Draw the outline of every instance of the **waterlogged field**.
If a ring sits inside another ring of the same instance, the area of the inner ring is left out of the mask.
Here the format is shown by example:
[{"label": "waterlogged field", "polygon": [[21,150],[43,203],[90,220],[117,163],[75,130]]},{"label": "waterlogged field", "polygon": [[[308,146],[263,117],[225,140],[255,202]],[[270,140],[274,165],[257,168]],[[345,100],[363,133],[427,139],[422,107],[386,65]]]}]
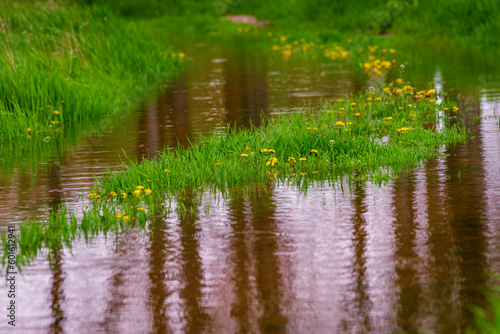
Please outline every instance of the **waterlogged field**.
[{"label": "waterlogged field", "polygon": [[[487,285],[487,271],[497,268],[498,209],[494,203],[499,193],[486,183],[499,184],[492,168],[499,159],[494,142],[499,137],[494,98],[482,94],[479,101],[463,103],[455,91],[446,95],[447,65],[415,72],[408,52],[366,38],[323,43],[314,32],[295,37],[254,27],[223,25],[222,35],[228,33],[242,44],[217,50],[214,43],[204,47],[215,55],[206,61],[214,67],[203,81],[195,81],[204,75],[196,67],[203,57],[187,54],[195,71],[180,78],[166,98],[174,101],[165,107],[176,125],[163,121],[159,99],[144,109],[148,127],[138,127],[140,149],[150,144],[151,157],[131,158],[121,167],[104,172],[72,203],[63,199],[46,210],[46,214],[16,225],[16,266],[24,271],[20,288],[27,288],[41,266],[48,266],[52,283],[34,297],[33,305],[42,305],[48,312],[32,310],[44,323],[28,319],[30,326],[57,330],[81,328],[92,332],[112,327],[123,332],[143,330],[184,332],[217,331],[360,331],[422,330],[459,331],[471,324],[471,303],[482,306],[474,311],[484,319],[477,328],[494,330],[479,289]],[[85,123],[85,110],[69,124],[65,121],[80,99],[69,95],[46,102],[40,97],[40,116],[32,115],[27,131],[12,137],[46,144],[54,140],[45,131],[59,126],[63,141],[73,132],[61,130]],[[98,321],[85,324],[70,314],[79,300],[91,301],[78,290],[92,291],[87,275],[100,276],[98,294],[105,299],[98,315],[84,315]],[[181,66],[184,55],[146,44],[140,47],[156,51],[136,61],[145,66],[143,74],[150,79],[149,63],[164,62],[173,67]],[[125,87],[111,92],[113,78],[97,88],[94,95],[82,90],[82,96],[109,96],[100,111],[132,103]],[[352,82],[353,87],[320,93],[302,86],[324,86],[327,69],[340,63],[349,64],[350,72],[340,72],[344,86]],[[286,76],[297,69],[294,59],[323,68],[292,83]],[[161,131],[173,132],[180,145],[157,150]],[[118,31],[114,46],[95,44],[110,56],[124,37]],[[208,132],[181,130],[214,124],[212,117],[220,119]],[[268,58],[277,59],[265,71],[254,65]],[[249,49],[257,47],[266,56],[253,60]],[[72,52],[59,69],[73,68]],[[85,83],[91,78],[82,74],[67,81]],[[4,263],[9,252],[7,236],[3,234]],[[107,34],[106,22],[92,34]],[[316,100],[310,109],[297,103]],[[82,15],[102,15],[93,8]],[[123,63],[117,72],[138,63]],[[272,99],[288,101],[283,105],[271,104]],[[235,79],[234,73],[246,73],[244,79]],[[86,253],[92,253],[91,270]],[[42,302],[48,298],[53,301],[49,307]],[[129,291],[128,286],[138,286],[138,291]],[[290,90],[284,96],[274,92]],[[39,133],[50,137],[40,141]],[[82,100],[81,107],[93,105]],[[79,32],[68,41],[83,36]]]},{"label": "waterlogged field", "polygon": [[123,230],[124,223],[138,221],[143,228],[149,214],[157,214],[154,204],[195,191],[206,191],[226,193],[229,189],[283,182],[295,184],[301,189],[307,189],[309,182],[321,180],[332,183],[348,176],[349,182],[370,180],[379,184],[399,175],[401,171],[417,167],[427,159],[439,156],[439,148],[464,142],[468,137],[464,124],[449,126],[449,115],[456,115],[460,108],[446,101],[436,106],[436,91],[432,89],[413,92],[414,88],[400,80],[387,94],[374,91],[357,97],[326,101],[320,110],[282,115],[265,121],[260,127],[237,131],[216,132],[200,139],[190,147],[163,151],[157,158],[136,163],[130,161],[121,172],[110,172],[100,179],[88,195],[94,204],[83,212],[83,219],[78,224],[74,215],[70,215],[70,225],[66,219],[66,210],[50,215],[47,223],[32,221],[21,228],[19,240],[19,264],[25,263],[43,247],[50,249],[59,243],[69,245],[71,240],[81,233],[87,238],[102,232]]}]

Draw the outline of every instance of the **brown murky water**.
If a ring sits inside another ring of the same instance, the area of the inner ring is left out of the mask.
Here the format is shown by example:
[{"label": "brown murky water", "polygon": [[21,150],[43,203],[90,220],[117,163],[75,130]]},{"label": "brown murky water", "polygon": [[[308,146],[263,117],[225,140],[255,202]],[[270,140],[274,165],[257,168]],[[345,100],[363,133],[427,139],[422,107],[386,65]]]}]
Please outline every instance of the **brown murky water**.
[{"label": "brown murky water", "polygon": [[[343,192],[337,187],[311,187],[305,195],[292,186],[277,185],[248,194],[235,190],[231,200],[217,203],[213,196],[205,196],[198,207],[194,198],[184,198],[182,204],[195,215],[156,220],[153,230],[131,232],[99,239],[88,245],[83,241],[75,243],[71,253],[66,249],[53,249],[53,265],[42,256],[18,277],[18,332],[117,333],[269,333],[460,332],[470,321],[469,303],[484,305],[485,300],[480,291],[491,281],[490,274],[500,272],[500,132],[496,115],[499,73],[482,58],[435,51],[415,58],[422,82],[433,82],[436,89],[478,100],[464,117],[466,122],[480,116],[471,127],[475,140],[453,148],[442,147],[445,155],[381,187],[361,183]],[[89,138],[33,178],[26,174],[18,174],[0,184],[0,224],[17,223],[63,201],[76,210],[81,204],[81,188],[87,188],[106,166],[118,166],[123,152],[134,158],[154,155],[162,146],[188,145],[187,139],[234,121],[240,126],[259,123],[261,113],[280,113],[294,107],[315,106],[320,97],[329,98],[365,88],[370,84],[356,81],[345,67],[320,61],[284,60],[255,50],[250,42],[241,42],[234,47],[215,41],[204,44],[189,44],[182,47],[192,58],[189,69],[152,102],[116,123],[114,128],[101,136]],[[2,285],[1,295],[6,296],[6,287]]]}]

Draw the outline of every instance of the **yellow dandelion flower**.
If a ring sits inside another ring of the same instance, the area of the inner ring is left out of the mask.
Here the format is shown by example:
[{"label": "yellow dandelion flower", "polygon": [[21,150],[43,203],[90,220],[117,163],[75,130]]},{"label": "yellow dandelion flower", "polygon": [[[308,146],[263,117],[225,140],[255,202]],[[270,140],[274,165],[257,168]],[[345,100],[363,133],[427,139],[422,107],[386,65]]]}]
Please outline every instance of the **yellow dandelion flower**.
[{"label": "yellow dandelion flower", "polygon": [[246,145],[246,149],[249,150],[251,148],[247,146]]},{"label": "yellow dandelion flower", "polygon": [[114,197],[117,196],[117,193],[113,191],[112,191],[108,194]]},{"label": "yellow dandelion flower", "polygon": [[409,117],[415,118],[418,116],[415,114],[409,114]]},{"label": "yellow dandelion flower", "polygon": [[302,157],[298,159],[300,160],[298,161],[304,161],[308,160],[304,157]]},{"label": "yellow dandelion flower", "polygon": [[121,198],[126,198],[127,196],[127,194],[123,192],[121,194]]},{"label": "yellow dandelion flower", "polygon": [[139,196],[139,195],[141,191],[140,189],[137,189],[133,191],[133,193],[135,196]]},{"label": "yellow dandelion flower", "polygon": [[306,175],[308,173],[304,172],[301,172],[300,175]]},{"label": "yellow dandelion flower", "polygon": [[341,111],[343,112],[344,110],[345,112],[345,108],[341,107],[340,110]]},{"label": "yellow dandelion flower", "polygon": [[392,120],[392,117],[385,117],[384,120]]},{"label": "yellow dandelion flower", "polygon": [[163,170],[168,173],[172,172],[171,171],[167,169]]},{"label": "yellow dandelion flower", "polygon": [[89,196],[90,200],[91,199],[95,198],[96,194],[94,193],[90,193]]},{"label": "yellow dandelion flower", "polygon": [[116,215],[117,216],[115,217],[119,219],[123,217],[123,214],[121,213],[117,213]]},{"label": "yellow dandelion flower", "polygon": [[311,153],[313,153],[317,154],[319,152],[315,149],[310,150]]},{"label": "yellow dandelion flower", "polygon": [[355,116],[359,116],[357,117],[361,116],[361,113],[357,112],[359,113],[355,113]]},{"label": "yellow dandelion flower", "polygon": [[352,102],[354,103],[351,103],[351,106],[354,107],[356,106],[356,103]]},{"label": "yellow dandelion flower", "polygon": [[457,111],[460,109],[457,107],[453,107],[453,111]]},{"label": "yellow dandelion flower", "polygon": [[130,220],[130,216],[128,215],[124,216],[123,215],[123,220],[126,221]]},{"label": "yellow dandelion flower", "polygon": [[137,210],[140,211],[146,211],[146,209],[142,207],[138,207]]},{"label": "yellow dandelion flower", "polygon": [[336,102],[341,103],[339,102],[343,102],[343,99],[337,99]]},{"label": "yellow dandelion flower", "polygon": [[296,162],[296,159],[293,157],[288,157],[288,161],[291,162]]},{"label": "yellow dandelion flower", "polygon": [[216,164],[215,162],[216,165],[220,165],[221,164],[219,159]]},{"label": "yellow dandelion flower", "polygon": [[55,114],[58,115],[60,112],[56,110],[52,112]]},{"label": "yellow dandelion flower", "polygon": [[268,152],[272,154],[275,154],[277,152],[273,149],[269,149]]},{"label": "yellow dandelion flower", "polygon": [[267,153],[268,151],[268,149],[264,148],[259,151],[262,153]]},{"label": "yellow dandelion flower", "polygon": [[443,108],[444,111],[448,111],[450,109],[446,107]]},{"label": "yellow dandelion flower", "polygon": [[345,123],[341,122],[342,121],[337,121],[336,124],[338,126],[345,126]]},{"label": "yellow dandelion flower", "polygon": [[143,189],[145,188],[141,185],[139,185],[135,188],[138,189]]},{"label": "yellow dandelion flower", "polygon": [[377,101],[381,101],[382,100],[381,97],[377,97],[376,99]]},{"label": "yellow dandelion flower", "polygon": [[413,87],[409,85],[406,85],[403,87],[403,91],[407,94],[413,92],[414,88]]},{"label": "yellow dandelion flower", "polygon": [[152,192],[152,190],[148,188],[143,191],[147,194],[145,195],[150,195]]},{"label": "yellow dandelion flower", "polygon": [[427,91],[426,94],[427,95],[431,95],[436,93],[435,89],[431,89]]},{"label": "yellow dandelion flower", "polygon": [[241,154],[241,157],[248,157],[248,154]]}]

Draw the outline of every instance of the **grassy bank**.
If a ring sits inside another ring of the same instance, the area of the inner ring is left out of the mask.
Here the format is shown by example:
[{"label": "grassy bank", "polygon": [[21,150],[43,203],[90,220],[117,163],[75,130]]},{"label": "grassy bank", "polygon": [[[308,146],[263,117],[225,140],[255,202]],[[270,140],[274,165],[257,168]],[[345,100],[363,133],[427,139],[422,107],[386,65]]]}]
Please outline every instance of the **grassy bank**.
[{"label": "grassy bank", "polygon": [[33,161],[45,154],[53,155],[53,149],[59,149],[67,142],[74,142],[86,131],[93,129],[105,116],[116,116],[139,103],[157,89],[159,85],[176,73],[183,62],[171,49],[155,42],[145,35],[133,24],[128,23],[108,9],[98,6],[82,8],[77,6],[59,5],[53,2],[28,2],[20,4],[2,1],[0,5],[0,44],[2,45],[0,63],[0,150],[1,166],[5,169],[18,157],[31,157]]},{"label": "grassy bank", "polygon": [[354,97],[325,102],[317,112],[306,111],[289,114],[266,120],[261,127],[233,132],[228,126],[227,131],[214,133],[202,138],[190,148],[164,151],[156,159],[139,162],[130,161],[121,171],[110,171],[98,181],[89,194],[90,204],[84,211],[80,220],[63,209],[58,213],[50,213],[46,219],[27,222],[20,228],[18,258],[18,264],[26,263],[42,248],[49,249],[58,243],[70,246],[72,240],[80,235],[88,238],[101,232],[118,231],[138,223],[143,227],[157,215],[166,214],[158,211],[159,203],[169,203],[190,193],[216,192],[225,196],[234,188],[256,187],[266,185],[294,184],[303,190],[316,182],[330,182],[347,188],[352,180],[381,183],[398,176],[400,172],[420,166],[425,160],[438,156],[442,147],[466,141],[468,135],[463,124],[450,124],[450,117],[460,113],[458,106],[446,101],[436,105],[437,93],[432,89],[417,91],[407,82],[398,79],[384,90],[374,90]]}]

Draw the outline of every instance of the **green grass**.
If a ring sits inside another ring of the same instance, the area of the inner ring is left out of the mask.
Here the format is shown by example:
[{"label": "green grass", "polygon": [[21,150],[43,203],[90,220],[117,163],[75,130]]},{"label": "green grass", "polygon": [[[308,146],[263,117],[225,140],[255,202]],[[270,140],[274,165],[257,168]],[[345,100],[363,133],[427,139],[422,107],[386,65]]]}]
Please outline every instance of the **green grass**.
[{"label": "green grass", "polygon": [[140,103],[144,98],[155,92],[159,85],[176,74],[183,63],[171,49],[152,40],[134,25],[113,14],[109,9],[96,6],[85,8],[73,6],[61,6],[56,3],[26,3],[0,2],[0,46],[0,125],[0,156],[1,166],[5,169],[18,157],[31,157],[35,161],[46,154],[51,156],[68,142],[75,142],[87,131],[94,129],[103,119],[117,116]]},{"label": "green grass", "polygon": [[[281,0],[269,1],[247,0],[219,0],[207,2],[192,0],[181,1],[131,0],[103,0],[102,2],[110,5],[114,10],[122,15],[137,18],[163,17],[164,22],[184,20],[183,28],[189,30],[194,27],[205,30],[218,27],[217,19],[227,15],[240,14],[256,15],[261,20],[270,20],[272,30],[300,37],[316,32],[324,42],[339,41],[339,35],[345,40],[356,36],[366,38],[377,37],[382,34],[392,34],[388,39],[396,43],[416,42],[441,46],[458,46],[475,50],[481,49],[491,53],[499,53],[500,41],[497,33],[500,28],[500,2],[493,0],[444,0],[440,1],[422,0],[417,1],[407,0],[379,0],[341,1],[313,0]],[[88,0],[79,0],[80,3],[91,3],[96,1]]]},{"label": "green grass", "polygon": [[441,131],[435,130],[436,108],[446,108],[456,114],[448,103],[438,106],[431,102],[436,94],[431,91],[429,96],[416,100],[414,94],[394,93],[390,96],[373,91],[371,95],[362,94],[354,99],[347,98],[340,102],[325,102],[320,112],[293,113],[266,120],[260,128],[232,131],[229,126],[225,132],[213,133],[202,138],[189,149],[166,150],[156,159],[144,161],[140,164],[133,162],[125,166],[123,171],[109,172],[91,191],[105,199],[110,192],[131,194],[137,185],[143,186],[162,196],[170,196],[184,190],[197,188],[219,190],[272,179],[293,180],[317,176],[326,179],[355,173],[358,178],[381,174],[391,175],[405,169],[419,166],[422,161],[437,155],[439,147],[463,141],[467,136],[463,127],[457,126],[446,127]]}]

